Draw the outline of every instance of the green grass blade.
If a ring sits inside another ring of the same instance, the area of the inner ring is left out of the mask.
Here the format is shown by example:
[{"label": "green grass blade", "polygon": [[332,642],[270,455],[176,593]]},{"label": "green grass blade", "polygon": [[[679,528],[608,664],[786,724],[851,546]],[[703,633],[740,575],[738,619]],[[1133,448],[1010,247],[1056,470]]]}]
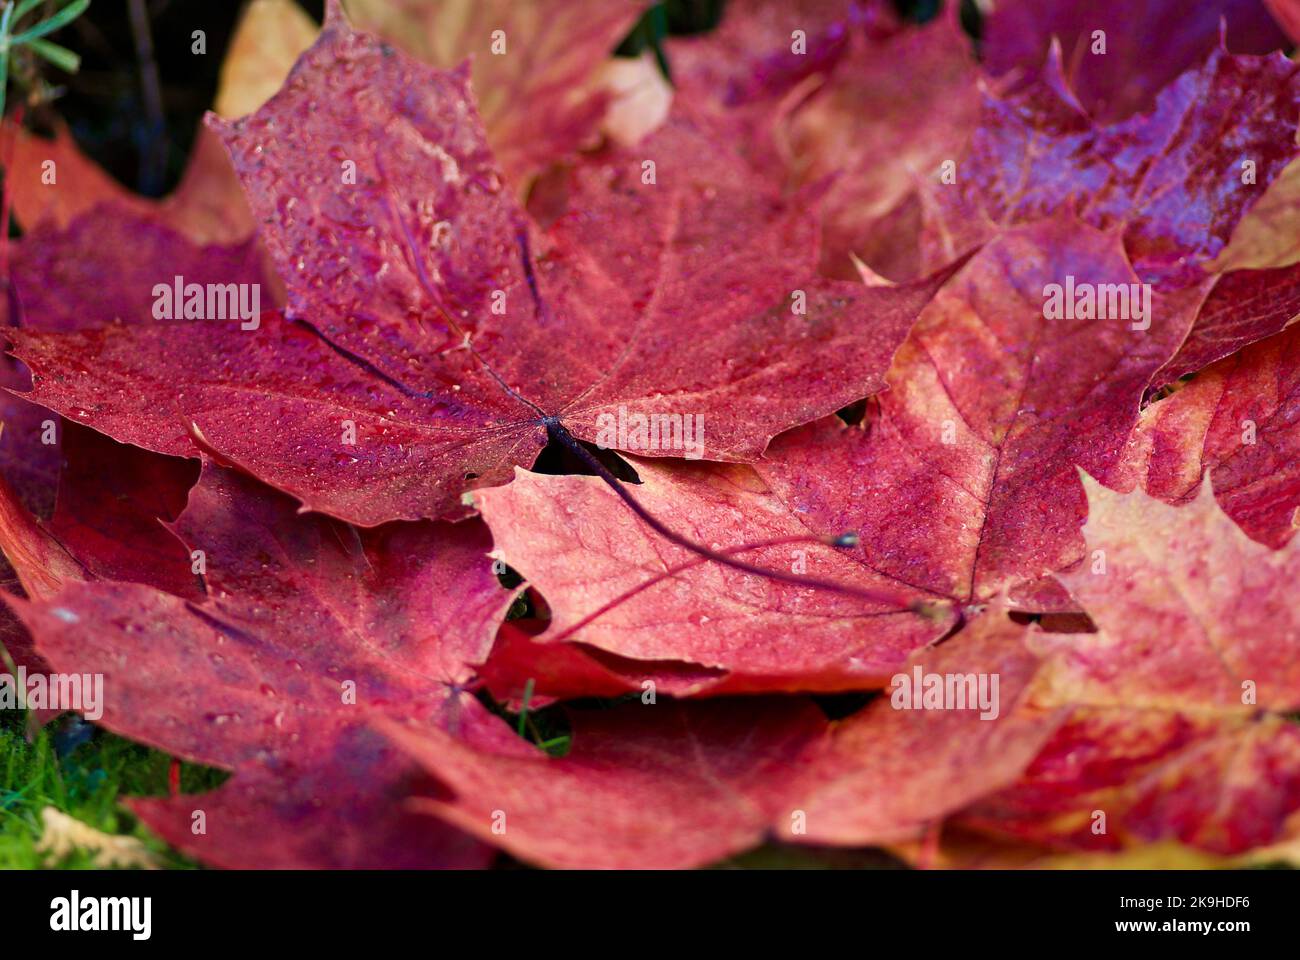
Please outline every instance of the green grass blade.
[{"label": "green grass blade", "polygon": [[13,45],[19,45],[59,30],[78,17],[89,7],[90,0],[73,0],[73,2],[56,13],[48,19],[14,36],[12,41]]},{"label": "green grass blade", "polygon": [[49,61],[62,70],[68,73],[76,73],[80,65],[80,59],[79,55],[68,49],[52,42],[38,38],[28,42],[28,46],[36,53]]},{"label": "green grass blade", "polygon": [[20,21],[22,17],[40,4],[43,0],[22,0],[14,11],[12,19],[15,24]]}]

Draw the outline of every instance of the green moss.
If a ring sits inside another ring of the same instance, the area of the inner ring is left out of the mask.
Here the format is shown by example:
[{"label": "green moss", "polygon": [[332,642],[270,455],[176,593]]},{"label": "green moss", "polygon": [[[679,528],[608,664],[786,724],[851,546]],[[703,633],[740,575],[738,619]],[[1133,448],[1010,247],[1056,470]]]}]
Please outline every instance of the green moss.
[{"label": "green moss", "polygon": [[[18,710],[0,712],[0,869],[54,867],[92,869],[91,855],[79,851],[59,863],[47,864],[34,848],[42,833],[41,811],[49,805],[103,832],[137,837],[162,857],[163,865],[173,868],[193,868],[197,864],[174,851],[151,834],[118,803],[123,797],[167,794],[171,757],[86,725],[70,716],[62,717],[40,730],[29,743],[26,715]],[[218,770],[182,763],[180,777],[181,792],[201,792],[219,785],[228,775]],[[88,733],[90,738],[72,747]]]}]

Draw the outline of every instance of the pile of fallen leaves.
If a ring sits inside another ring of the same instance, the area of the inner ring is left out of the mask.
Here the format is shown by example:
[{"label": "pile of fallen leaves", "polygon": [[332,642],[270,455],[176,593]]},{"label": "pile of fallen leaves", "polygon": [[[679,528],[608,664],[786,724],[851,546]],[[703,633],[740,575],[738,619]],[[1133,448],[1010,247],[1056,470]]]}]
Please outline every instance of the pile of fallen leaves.
[{"label": "pile of fallen leaves", "polygon": [[[1288,860],[1300,849],[1300,546],[1300,211],[1299,78],[1282,25],[1300,26],[1300,4],[1246,0],[993,0],[973,41],[953,6],[918,24],[873,0],[730,0],[717,31],[666,43],[671,89],[652,61],[608,56],[645,10],[638,0],[351,0],[318,28],[287,0],[256,0],[228,54],[221,93],[178,191],[159,202],[127,194],[73,144],[5,126],[6,199],[25,233],[8,244],[0,540],[15,577],[2,634],[12,664],[43,673],[104,675],[102,727],[233,776],[214,792],[128,802],[159,836],[208,864],[236,867],[486,866],[499,851],[544,866],[683,867],[710,864],[770,840],[821,847],[884,847],[916,865],[1231,865]],[[260,315],[213,317],[189,284],[261,290]],[[653,424],[696,423],[697,449],[654,443]]]}]

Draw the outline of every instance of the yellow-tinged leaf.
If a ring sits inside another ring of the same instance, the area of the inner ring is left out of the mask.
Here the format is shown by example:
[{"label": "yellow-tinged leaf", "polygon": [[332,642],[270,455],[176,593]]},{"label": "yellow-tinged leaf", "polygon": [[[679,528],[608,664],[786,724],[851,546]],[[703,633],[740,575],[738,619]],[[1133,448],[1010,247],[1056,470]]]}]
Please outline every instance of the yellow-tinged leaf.
[{"label": "yellow-tinged leaf", "polygon": [[53,865],[80,848],[92,854],[95,866],[100,868],[125,867],[155,869],[161,866],[158,856],[135,837],[106,834],[54,808],[46,806],[41,814],[45,830],[34,848],[45,857],[47,864]]},{"label": "yellow-tinged leaf", "polygon": [[243,14],[221,68],[219,86],[214,108],[220,116],[231,119],[251,114],[278,91],[299,55],[313,43],[320,29],[294,0],[253,0]]}]

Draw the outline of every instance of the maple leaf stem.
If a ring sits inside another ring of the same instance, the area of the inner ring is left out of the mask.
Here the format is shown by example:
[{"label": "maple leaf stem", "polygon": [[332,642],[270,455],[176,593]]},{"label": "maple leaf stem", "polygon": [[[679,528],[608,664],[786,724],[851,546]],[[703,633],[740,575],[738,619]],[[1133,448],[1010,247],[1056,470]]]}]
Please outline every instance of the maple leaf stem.
[{"label": "maple leaf stem", "polygon": [[[882,604],[906,610],[931,619],[940,618],[935,604],[893,592],[868,589],[768,568],[739,560],[725,552],[714,550],[697,543],[670,528],[644,508],[611,471],[586,449],[555,417],[543,418],[549,436],[575,455],[616,493],[638,518],[665,539],[703,558],[746,573],[800,586],[843,594],[875,604]],[[848,546],[857,539],[849,535],[827,538],[820,541],[831,546]]]},{"label": "maple leaf stem", "polygon": [[[706,562],[709,558],[697,555],[691,559],[666,569],[618,595],[557,634],[548,638],[550,642],[559,642],[566,639],[611,610],[657,584],[687,570]],[[755,550],[804,543],[828,543],[827,538],[811,535],[793,536],[745,544],[728,548],[723,552],[729,555]]]}]

